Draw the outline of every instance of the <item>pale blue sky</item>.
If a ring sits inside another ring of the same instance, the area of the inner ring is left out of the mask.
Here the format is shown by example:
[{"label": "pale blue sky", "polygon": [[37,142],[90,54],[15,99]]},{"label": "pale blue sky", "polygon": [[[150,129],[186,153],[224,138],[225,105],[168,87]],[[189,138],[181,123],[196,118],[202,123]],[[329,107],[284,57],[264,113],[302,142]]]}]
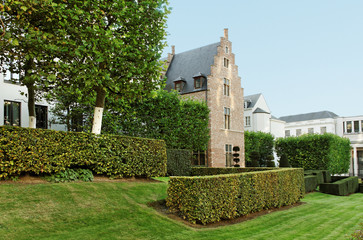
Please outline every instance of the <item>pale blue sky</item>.
[{"label": "pale blue sky", "polygon": [[277,117],[326,110],[334,112],[340,116],[350,116],[363,115],[363,0],[223,0],[170,0],[171,13],[168,18],[167,39],[168,46],[164,51],[163,57],[170,51],[170,46],[175,44],[177,53],[189,50],[213,43],[218,42],[223,35],[223,28],[229,28],[229,39],[232,43],[232,50],[235,55],[245,95],[260,93],[264,95],[273,115]]}]

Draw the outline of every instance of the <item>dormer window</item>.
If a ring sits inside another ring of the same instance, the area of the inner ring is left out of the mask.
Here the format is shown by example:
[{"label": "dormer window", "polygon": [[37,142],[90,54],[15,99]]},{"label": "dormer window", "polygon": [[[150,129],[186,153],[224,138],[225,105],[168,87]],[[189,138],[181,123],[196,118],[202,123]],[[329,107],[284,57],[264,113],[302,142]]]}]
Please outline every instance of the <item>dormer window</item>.
[{"label": "dormer window", "polygon": [[174,83],[174,89],[178,92],[182,92],[183,89],[185,84],[185,79],[181,77],[179,77],[173,81]]},{"label": "dormer window", "polygon": [[203,74],[199,72],[199,73],[193,76],[194,80],[194,89],[201,89],[206,78],[205,78],[204,74]]}]

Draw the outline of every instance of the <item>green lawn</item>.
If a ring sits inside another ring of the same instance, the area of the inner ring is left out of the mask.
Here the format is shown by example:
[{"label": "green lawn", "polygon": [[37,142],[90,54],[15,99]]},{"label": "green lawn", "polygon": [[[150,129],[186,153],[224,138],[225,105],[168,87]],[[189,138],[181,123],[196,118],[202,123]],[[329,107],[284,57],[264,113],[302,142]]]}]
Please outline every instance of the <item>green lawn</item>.
[{"label": "green lawn", "polygon": [[0,239],[143,239],[284,239],[346,239],[354,230],[359,228],[359,222],[363,222],[363,194],[359,193],[346,197],[340,197],[316,193],[308,194],[303,200],[306,204],[284,211],[275,212],[252,220],[228,226],[212,228],[195,229],[168,218],[145,205],[149,202],[162,199],[166,197],[167,182],[102,182],[100,183],[77,183],[28,185],[18,184],[0,185]]}]

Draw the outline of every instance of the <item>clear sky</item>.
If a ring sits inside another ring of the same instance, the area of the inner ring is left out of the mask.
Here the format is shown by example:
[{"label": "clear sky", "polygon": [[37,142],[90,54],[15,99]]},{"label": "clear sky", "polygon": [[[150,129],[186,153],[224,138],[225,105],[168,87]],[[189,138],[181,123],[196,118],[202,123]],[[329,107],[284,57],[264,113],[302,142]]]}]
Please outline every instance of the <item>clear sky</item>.
[{"label": "clear sky", "polygon": [[171,49],[170,45],[175,45],[176,54],[213,43],[218,42],[223,35],[223,28],[229,28],[229,39],[232,43],[232,51],[235,55],[243,87],[246,95],[262,93],[265,97],[272,114],[277,117],[327,110],[342,116],[352,116],[363,115],[363,0],[223,0],[169,0],[172,9],[168,19],[167,38],[168,47],[163,51],[164,58]]}]

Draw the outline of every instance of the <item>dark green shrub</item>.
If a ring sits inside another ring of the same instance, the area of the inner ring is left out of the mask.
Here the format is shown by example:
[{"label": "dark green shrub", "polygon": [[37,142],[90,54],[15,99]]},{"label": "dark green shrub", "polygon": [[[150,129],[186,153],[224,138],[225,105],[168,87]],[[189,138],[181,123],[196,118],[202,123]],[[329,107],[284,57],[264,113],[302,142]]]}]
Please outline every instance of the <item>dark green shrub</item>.
[{"label": "dark green shrub", "polygon": [[315,175],[306,175],[308,176],[304,176],[305,186],[305,191],[306,193],[311,192],[315,190],[316,190],[316,189],[318,185],[317,176]]},{"label": "dark green shrub", "polygon": [[362,193],[363,193],[363,183],[360,183],[359,186],[359,192]]},{"label": "dark green shrub", "polygon": [[305,170],[304,173],[305,176],[307,176],[311,175],[316,176],[317,180],[317,184],[325,183],[323,172],[322,170]]},{"label": "dark green shrub", "polygon": [[79,181],[89,182],[93,181],[93,176],[92,171],[91,171],[88,169],[67,169],[63,171],[61,171],[59,172],[45,177],[46,180],[52,182],[56,182],[56,183],[60,182],[64,182]]},{"label": "dark green shrub", "polygon": [[87,133],[67,132],[39,129],[35,129],[5,126],[0,126],[0,179],[12,176],[18,176],[23,173],[48,174],[53,174],[64,170],[68,168],[86,168],[91,170],[97,174],[103,174],[116,177],[127,177],[138,176],[142,177],[163,176],[166,174],[166,155],[165,142],[161,140],[156,140],[130,137],[113,135],[96,135]]},{"label": "dark green shrub", "polygon": [[291,167],[288,160],[287,156],[284,154],[282,155],[281,156],[279,162],[279,167]]},{"label": "dark green shrub", "polygon": [[251,155],[254,151],[258,152],[260,156],[258,161],[258,166],[262,166],[263,167],[267,166],[267,161],[269,156],[273,154],[274,140],[274,139],[273,135],[269,133],[245,131],[244,137],[245,143],[245,154],[246,166],[253,166],[251,165],[252,159]]},{"label": "dark green shrub", "polygon": [[251,165],[251,167],[260,167],[259,163],[260,159],[260,153],[256,151],[254,151],[250,154],[251,162],[252,160]]},{"label": "dark green shrub", "polygon": [[228,174],[239,173],[250,172],[263,171],[270,170],[274,170],[277,168],[259,167],[255,167],[239,168],[235,168],[231,167],[227,168],[220,168],[212,167],[214,168],[208,167],[192,167],[191,174],[191,176],[202,176],[215,175]]},{"label": "dark green shrub", "polygon": [[267,167],[275,167],[275,162],[272,160],[274,160],[274,156],[272,155],[270,155],[267,159]]},{"label": "dark green shrub", "polygon": [[[187,177],[171,177],[169,182],[166,203],[170,210],[178,212],[186,219],[193,223],[200,223],[205,224],[219,221],[222,219],[229,219],[266,209],[274,208],[293,204],[297,202],[304,196],[305,190],[303,174],[303,170],[290,168],[263,171],[209,176]],[[228,168],[237,170],[242,168]]]},{"label": "dark green shrub", "polygon": [[192,151],[183,149],[167,149],[167,174],[170,176],[189,176],[191,172],[191,165]]},{"label": "dark green shrub", "polygon": [[340,174],[345,173],[348,171],[350,163],[350,143],[349,139],[340,137],[330,133],[324,134],[311,134],[294,137],[280,138],[276,140],[275,148],[278,156],[287,156],[289,162],[292,167],[304,168],[306,170],[327,170],[334,174]]},{"label": "dark green shrub", "polygon": [[341,196],[345,196],[358,191],[358,177],[346,177],[344,178],[339,180],[331,183],[324,183],[319,185],[319,188],[320,192],[337,195]]},{"label": "dark green shrub", "polygon": [[324,183],[330,183],[331,181],[331,173],[327,170],[322,170],[323,175],[324,179]]}]

